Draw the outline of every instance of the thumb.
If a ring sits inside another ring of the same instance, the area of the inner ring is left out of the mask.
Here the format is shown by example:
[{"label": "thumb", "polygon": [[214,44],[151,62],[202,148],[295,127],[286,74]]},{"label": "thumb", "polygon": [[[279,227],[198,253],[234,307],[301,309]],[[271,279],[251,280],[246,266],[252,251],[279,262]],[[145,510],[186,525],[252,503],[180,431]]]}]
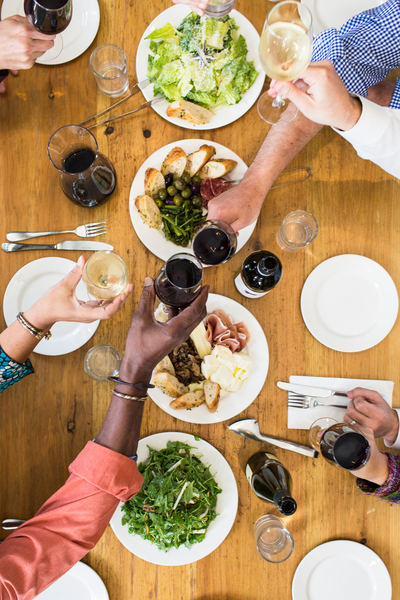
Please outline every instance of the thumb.
[{"label": "thumb", "polygon": [[144,286],[135,315],[133,316],[137,316],[144,320],[150,319],[151,321],[153,318],[155,295],[154,284],[152,277],[146,277],[144,284]]},{"label": "thumb", "polygon": [[80,256],[76,264],[69,274],[64,277],[63,282],[71,291],[74,291],[78,284],[82,276],[82,272],[86,261],[84,256]]}]

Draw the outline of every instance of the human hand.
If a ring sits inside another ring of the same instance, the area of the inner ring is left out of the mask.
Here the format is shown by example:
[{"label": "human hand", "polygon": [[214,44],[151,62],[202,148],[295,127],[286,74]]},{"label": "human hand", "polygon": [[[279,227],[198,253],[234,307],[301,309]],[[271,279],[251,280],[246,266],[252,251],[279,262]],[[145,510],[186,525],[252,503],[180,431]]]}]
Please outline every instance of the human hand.
[{"label": "human hand", "polygon": [[207,219],[212,220],[220,220],[230,224],[233,229],[237,232],[256,221],[261,210],[262,204],[265,196],[256,192],[250,184],[248,179],[243,179],[241,182],[209,202]]},{"label": "human hand", "polygon": [[378,392],[369,390],[362,388],[356,388],[348,392],[348,396],[351,400],[348,406],[344,419],[345,422],[350,423],[354,420],[358,426],[369,428],[374,432],[375,437],[380,437],[384,438],[390,443],[394,443],[397,438],[399,430],[399,422],[397,412],[391,408]]},{"label": "human hand", "polygon": [[88,323],[98,320],[110,319],[122,306],[133,289],[133,285],[129,284],[123,293],[118,296],[108,303],[104,304],[104,301],[95,300],[93,301],[82,301],[77,298],[75,292],[77,286],[81,278],[83,269],[86,262],[84,256],[81,256],[72,271],[42,296],[31,308],[23,313],[28,322],[43,331],[49,330],[54,323],[60,321]]},{"label": "human hand", "polygon": [[336,72],[333,64],[328,61],[310,64],[299,80],[294,83],[272,80],[268,94],[275,98],[279,92],[282,97],[291,100],[303,114],[307,118],[317,123],[334,127],[344,131],[351,129],[358,121],[362,112],[362,106],[359,100],[351,96]]},{"label": "human hand", "polygon": [[199,295],[191,304],[177,315],[172,317],[165,323],[158,322],[154,316],[155,293],[153,280],[147,276],[137,310],[133,317],[127,338],[124,357],[121,366],[119,378],[124,381],[133,381],[138,370],[141,375],[140,382],[147,378],[149,380],[154,367],[171,351],[186,340],[194,329],[206,315],[206,303],[210,286],[203,286]]},{"label": "human hand", "polygon": [[195,12],[201,16],[204,16],[204,10],[207,6],[209,2],[209,0],[172,0],[174,4],[184,4],[189,5],[193,12]]},{"label": "human hand", "polygon": [[32,26],[26,18],[19,15],[15,15],[0,21],[0,69],[9,69],[14,73],[20,69],[28,69],[32,67],[36,60],[54,45],[55,35],[46,35],[39,32]]},{"label": "human hand", "polygon": [[355,471],[351,471],[353,475],[360,478],[374,483],[380,486],[384,484],[387,479],[389,474],[389,470],[386,455],[380,452],[376,444],[373,430],[367,427],[362,427],[357,423],[356,428],[366,437],[370,444],[371,448],[371,454],[368,463],[363,467]]}]

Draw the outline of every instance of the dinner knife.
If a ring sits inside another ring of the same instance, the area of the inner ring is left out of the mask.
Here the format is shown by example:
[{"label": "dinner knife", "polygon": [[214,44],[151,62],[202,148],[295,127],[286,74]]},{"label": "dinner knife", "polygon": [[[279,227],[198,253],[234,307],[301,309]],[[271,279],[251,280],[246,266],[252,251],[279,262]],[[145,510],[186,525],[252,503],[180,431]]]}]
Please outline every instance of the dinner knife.
[{"label": "dinner knife", "polygon": [[113,250],[113,246],[102,242],[90,241],[92,242],[84,241],[63,241],[56,244],[33,244],[11,243],[2,243],[2,250],[6,252],[14,252],[28,250],[69,250],[90,251],[109,250]]},{"label": "dinner knife", "polygon": [[283,382],[277,382],[278,387],[284,390],[306,396],[310,396],[318,398],[326,398],[332,396],[339,396],[348,397],[346,392],[342,392],[328,389],[298,384],[287,383]]}]

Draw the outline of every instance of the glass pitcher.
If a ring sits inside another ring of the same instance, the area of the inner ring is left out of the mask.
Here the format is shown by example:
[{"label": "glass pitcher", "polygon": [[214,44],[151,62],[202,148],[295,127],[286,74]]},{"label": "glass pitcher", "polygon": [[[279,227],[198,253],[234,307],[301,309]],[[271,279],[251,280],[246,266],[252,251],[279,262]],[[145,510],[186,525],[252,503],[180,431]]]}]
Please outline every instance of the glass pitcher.
[{"label": "glass pitcher", "polygon": [[107,157],[99,153],[96,138],[86,129],[78,125],[68,125],[57,130],[49,140],[48,149],[48,155],[51,162],[60,172],[60,184],[63,191],[70,200],[83,207],[92,207],[101,205],[108,201],[116,186],[116,177],[114,167]]}]

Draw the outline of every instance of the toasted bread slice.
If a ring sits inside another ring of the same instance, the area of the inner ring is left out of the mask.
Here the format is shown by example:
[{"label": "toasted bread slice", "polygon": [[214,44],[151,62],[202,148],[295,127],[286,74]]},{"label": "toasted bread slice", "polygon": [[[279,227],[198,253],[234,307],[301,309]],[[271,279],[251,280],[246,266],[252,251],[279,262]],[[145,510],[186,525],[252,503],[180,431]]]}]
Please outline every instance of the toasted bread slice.
[{"label": "toasted bread slice", "polygon": [[150,227],[156,229],[161,230],[162,226],[162,220],[160,211],[153,199],[147,195],[138,196],[135,200],[135,204],[141,217],[146,224]]},{"label": "toasted bread slice", "polygon": [[168,373],[157,372],[153,377],[154,385],[160,389],[166,394],[175,398],[184,394],[188,393],[188,388],[184,385],[178,381],[176,377]]},{"label": "toasted bread slice", "polygon": [[179,147],[174,147],[169,153],[166,157],[162,165],[161,170],[162,175],[166,176],[167,174],[172,173],[173,175],[173,179],[179,178],[185,170],[187,161],[187,156],[185,152]]},{"label": "toasted bread slice", "polygon": [[237,161],[229,159],[224,159],[213,159],[207,162],[200,171],[198,175],[201,179],[208,178],[214,179],[222,177],[231,172],[237,165]]},{"label": "toasted bread slice", "polygon": [[159,190],[166,187],[164,177],[161,172],[154,168],[150,168],[146,170],[144,183],[145,189],[145,194],[153,198],[156,196]]},{"label": "toasted bread slice", "polygon": [[190,392],[183,395],[170,402],[170,407],[176,409],[188,409],[196,407],[202,404],[205,400],[204,390],[199,390],[195,392]]},{"label": "toasted bread slice", "polygon": [[216,114],[209,110],[191,102],[183,100],[177,100],[169,105],[166,112],[167,116],[180,118],[189,122],[196,124],[207,124]]},{"label": "toasted bread slice", "polygon": [[168,355],[165,358],[156,365],[155,370],[157,372],[168,373],[175,377],[176,375],[175,369],[173,364]]},{"label": "toasted bread slice", "polygon": [[198,173],[202,168],[211,158],[216,152],[214,146],[202,145],[198,151],[188,155],[187,159],[186,170],[190,175],[192,177]]},{"label": "toasted bread slice", "polygon": [[220,385],[211,381],[207,380],[204,383],[203,388],[205,396],[205,400],[207,407],[211,413],[216,412],[219,403],[220,395]]}]

